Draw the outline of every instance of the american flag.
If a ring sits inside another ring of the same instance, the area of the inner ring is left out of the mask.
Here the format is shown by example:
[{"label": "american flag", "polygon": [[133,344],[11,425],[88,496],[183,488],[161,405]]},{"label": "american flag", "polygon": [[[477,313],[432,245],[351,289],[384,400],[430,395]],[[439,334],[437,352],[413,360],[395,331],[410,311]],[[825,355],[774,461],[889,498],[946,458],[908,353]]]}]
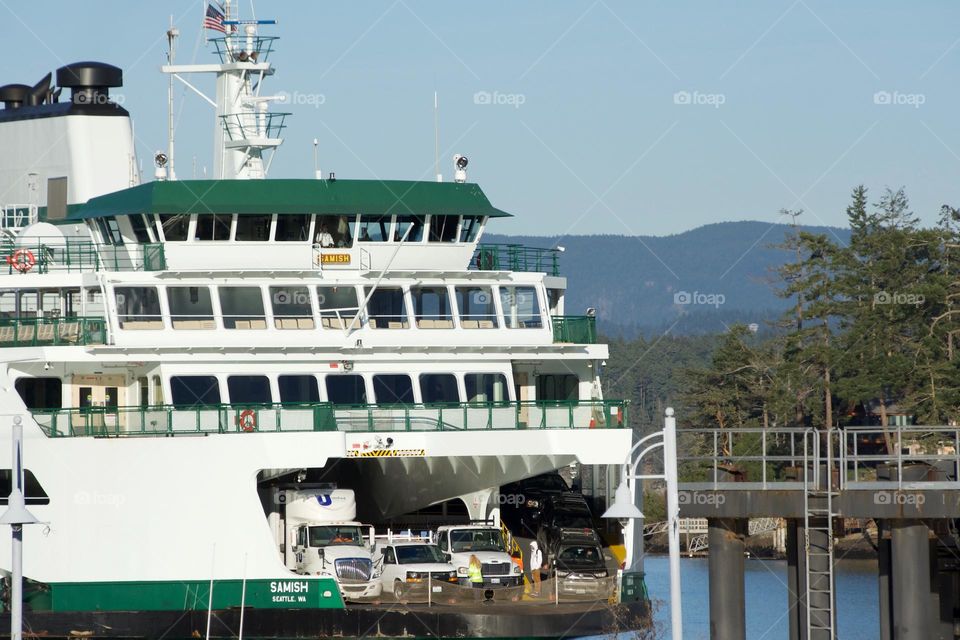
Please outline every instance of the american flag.
[{"label": "american flag", "polygon": [[215,30],[225,34],[227,29],[223,26],[224,13],[212,4],[208,4],[203,24],[204,28]]}]

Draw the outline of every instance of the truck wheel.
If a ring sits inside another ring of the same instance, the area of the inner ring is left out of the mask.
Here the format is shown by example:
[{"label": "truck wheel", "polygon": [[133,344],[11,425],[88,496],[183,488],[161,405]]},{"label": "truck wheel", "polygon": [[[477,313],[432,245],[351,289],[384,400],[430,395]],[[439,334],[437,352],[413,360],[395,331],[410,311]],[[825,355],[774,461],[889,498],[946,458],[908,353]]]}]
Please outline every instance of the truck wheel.
[{"label": "truck wheel", "polygon": [[404,595],[403,590],[403,583],[399,580],[395,580],[394,585],[394,597],[398,602],[402,600]]}]

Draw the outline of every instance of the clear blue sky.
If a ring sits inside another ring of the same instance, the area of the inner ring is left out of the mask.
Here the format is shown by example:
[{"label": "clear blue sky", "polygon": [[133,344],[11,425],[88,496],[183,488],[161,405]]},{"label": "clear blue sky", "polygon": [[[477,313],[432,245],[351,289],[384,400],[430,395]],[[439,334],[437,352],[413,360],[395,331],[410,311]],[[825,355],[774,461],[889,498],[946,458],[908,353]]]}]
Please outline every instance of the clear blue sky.
[{"label": "clear blue sky", "polygon": [[[276,17],[283,40],[271,59],[279,69],[268,90],[299,96],[300,104],[279,108],[294,111],[272,177],[309,177],[312,173],[312,138],[319,137],[321,167],[344,178],[430,179],[433,172],[433,91],[440,92],[442,169],[449,179],[453,152],[470,157],[470,180],[479,182],[494,204],[519,216],[498,225],[498,232],[541,234],[670,234],[713,222],[742,219],[776,220],[780,207],[806,208],[805,222],[842,225],[850,187],[863,181],[877,197],[884,186],[905,186],[922,221],[932,223],[941,203],[960,205],[960,28],[960,4],[943,2],[771,0],[734,3],[528,0],[474,3],[410,0],[355,2],[290,0],[257,3],[258,17]],[[139,152],[149,177],[152,151],[165,147],[166,82],[158,70],[166,52],[164,35],[171,12],[182,32],[179,62],[211,60],[199,40],[200,1],[0,2],[6,55],[0,63],[0,82],[32,83],[61,64],[84,59],[104,60],[125,69],[124,103],[135,118]],[[201,167],[210,165],[212,111],[196,97],[186,94],[178,127],[178,174],[190,178],[193,157]],[[494,104],[477,104],[476,93],[488,91]]]}]

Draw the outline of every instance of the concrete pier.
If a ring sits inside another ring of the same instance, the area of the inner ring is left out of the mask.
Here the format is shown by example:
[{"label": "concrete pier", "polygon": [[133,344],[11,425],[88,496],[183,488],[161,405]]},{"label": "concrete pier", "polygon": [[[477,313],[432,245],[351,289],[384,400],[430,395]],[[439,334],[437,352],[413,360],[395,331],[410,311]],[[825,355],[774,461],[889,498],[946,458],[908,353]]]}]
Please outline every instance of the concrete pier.
[{"label": "concrete pier", "polygon": [[932,616],[929,592],[931,581],[929,555],[929,529],[922,521],[905,519],[891,521],[891,533],[893,588],[893,603],[894,639],[899,640],[929,640],[932,636]]},{"label": "concrete pier", "polygon": [[746,640],[745,612],[745,593],[744,564],[747,523],[746,519],[726,518],[708,518],[709,560],[710,627],[712,640]]}]

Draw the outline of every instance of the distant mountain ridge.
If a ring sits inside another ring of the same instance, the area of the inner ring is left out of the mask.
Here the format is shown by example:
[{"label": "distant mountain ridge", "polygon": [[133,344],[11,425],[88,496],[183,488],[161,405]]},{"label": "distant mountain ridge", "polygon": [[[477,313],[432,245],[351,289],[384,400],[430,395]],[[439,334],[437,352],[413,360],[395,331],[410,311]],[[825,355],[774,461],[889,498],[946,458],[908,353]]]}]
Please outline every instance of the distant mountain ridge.
[{"label": "distant mountain ridge", "polygon": [[[721,332],[733,322],[756,323],[762,327],[781,315],[789,303],[775,295],[775,269],[794,258],[790,253],[772,246],[783,243],[791,226],[753,221],[712,223],[669,237],[612,235],[524,236],[484,235],[483,243],[512,243],[535,247],[562,247],[566,250],[560,257],[561,274],[568,278],[566,313],[572,315],[583,314],[588,307],[596,308],[600,332],[613,336],[654,335],[669,331],[672,335]],[[826,234],[836,242],[848,243],[850,229],[802,225],[804,231]]]}]

